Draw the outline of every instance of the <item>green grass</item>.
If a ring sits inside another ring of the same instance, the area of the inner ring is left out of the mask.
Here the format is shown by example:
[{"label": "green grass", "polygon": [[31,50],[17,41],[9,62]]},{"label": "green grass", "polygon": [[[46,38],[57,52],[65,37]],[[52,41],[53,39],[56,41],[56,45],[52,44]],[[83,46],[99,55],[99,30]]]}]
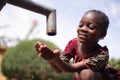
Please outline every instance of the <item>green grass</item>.
[{"label": "green grass", "polygon": [[4,55],[0,55],[0,80],[7,80],[3,74],[2,74],[1,70],[1,66],[2,56]]}]

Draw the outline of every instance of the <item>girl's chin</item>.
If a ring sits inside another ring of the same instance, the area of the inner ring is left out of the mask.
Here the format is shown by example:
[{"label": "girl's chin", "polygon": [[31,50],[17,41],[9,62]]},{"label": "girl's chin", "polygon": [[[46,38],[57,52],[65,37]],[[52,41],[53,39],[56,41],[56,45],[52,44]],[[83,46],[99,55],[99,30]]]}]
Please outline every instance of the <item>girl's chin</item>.
[{"label": "girl's chin", "polygon": [[78,38],[79,42],[82,43],[86,43],[86,41],[87,40],[83,39]]},{"label": "girl's chin", "polygon": [[86,41],[84,40],[79,40],[80,43],[86,43]]}]

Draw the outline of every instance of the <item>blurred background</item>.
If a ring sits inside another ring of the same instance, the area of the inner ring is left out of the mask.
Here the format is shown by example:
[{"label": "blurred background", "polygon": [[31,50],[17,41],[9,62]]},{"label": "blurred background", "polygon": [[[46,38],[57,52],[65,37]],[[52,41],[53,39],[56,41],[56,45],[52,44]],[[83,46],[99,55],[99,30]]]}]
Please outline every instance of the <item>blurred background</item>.
[{"label": "blurred background", "polygon": [[[4,48],[17,46],[15,45],[19,44],[19,42],[24,40],[26,39],[30,40],[37,39],[42,39],[47,40],[53,43],[58,46],[61,50],[61,51],[64,50],[65,46],[69,40],[75,37],[77,37],[76,30],[80,20],[83,14],[87,11],[92,9],[96,9],[100,10],[104,12],[108,15],[110,22],[107,35],[104,39],[100,41],[100,43],[102,46],[106,46],[105,45],[109,48],[110,58],[111,62],[114,63],[116,62],[113,60],[119,61],[116,63],[120,63],[120,53],[119,55],[120,49],[120,41],[119,43],[120,37],[119,33],[120,31],[120,26],[119,28],[120,22],[120,15],[119,17],[120,11],[120,1],[118,0],[76,0],[75,1],[71,0],[31,0],[33,1],[52,8],[56,9],[57,13],[57,35],[53,36],[48,36],[46,33],[46,17],[40,14],[24,9],[10,4],[6,4],[2,9],[0,12],[0,47],[3,48],[3,52],[4,50]],[[119,65],[118,68],[120,68]]]},{"label": "blurred background", "polygon": [[52,37],[47,35],[46,34],[46,17],[42,15],[25,9],[8,4],[6,4],[0,13],[0,40],[3,36],[4,37],[12,38],[12,40],[16,40],[15,42],[7,44],[10,46],[16,44],[17,40],[20,39],[20,40],[24,39],[30,30],[32,26],[34,21],[35,21],[37,26],[35,26],[35,28],[31,35],[30,34],[29,39],[36,38],[41,38],[48,39],[53,42],[57,45],[62,49],[64,49],[65,46],[69,40],[77,36],[76,34],[76,30],[80,20],[83,14],[88,10],[93,9],[97,9],[102,11],[106,13],[108,16],[110,20],[110,23],[108,33],[105,39],[100,42],[103,46],[106,45],[108,46],[110,53],[110,58],[120,58],[120,53],[119,55],[120,49],[120,42],[119,44],[120,37],[119,33],[120,27],[119,28],[120,22],[120,15],[119,17],[120,11],[119,12],[120,6],[120,1],[118,0],[92,0],[94,1],[88,0],[75,0],[77,1],[69,0],[47,0],[31,0],[33,1],[49,7],[53,8],[57,10],[57,35]]}]

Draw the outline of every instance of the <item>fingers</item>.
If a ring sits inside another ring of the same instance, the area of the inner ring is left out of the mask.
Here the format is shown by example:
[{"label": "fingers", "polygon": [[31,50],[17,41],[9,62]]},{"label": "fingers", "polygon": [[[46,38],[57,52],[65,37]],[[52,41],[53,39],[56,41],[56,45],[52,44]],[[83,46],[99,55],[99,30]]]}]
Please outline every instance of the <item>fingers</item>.
[{"label": "fingers", "polygon": [[58,50],[54,50],[54,54],[56,55],[59,55],[60,53],[60,51]]},{"label": "fingers", "polygon": [[38,53],[39,58],[41,55],[42,57],[41,49],[43,48],[44,44],[40,42],[37,42],[35,46],[35,48]]},{"label": "fingers", "polygon": [[40,57],[44,57],[45,54],[44,49],[44,48],[47,46],[40,42],[37,42],[35,46],[37,53],[38,51],[38,56]]},{"label": "fingers", "polygon": [[35,48],[38,52],[39,45],[40,47],[40,42],[38,42],[35,44]]},{"label": "fingers", "polygon": [[37,42],[35,46],[36,51],[38,52],[38,56],[39,56],[45,59],[45,60],[49,60],[54,58],[55,56],[59,56],[60,53],[59,50],[56,50],[52,51],[48,46],[40,42]]},{"label": "fingers", "polygon": [[35,46],[35,47],[37,50],[40,46],[41,45],[43,44],[39,42],[37,42]]},{"label": "fingers", "polygon": [[39,42],[37,42],[35,46],[36,51],[39,53],[41,52],[41,48],[42,48],[44,44]]},{"label": "fingers", "polygon": [[43,57],[45,59],[49,58],[47,59],[51,58],[50,59],[55,56],[54,55],[53,51],[49,48],[48,47],[48,46],[40,42],[37,42],[35,46],[36,51],[38,52],[38,56]]}]

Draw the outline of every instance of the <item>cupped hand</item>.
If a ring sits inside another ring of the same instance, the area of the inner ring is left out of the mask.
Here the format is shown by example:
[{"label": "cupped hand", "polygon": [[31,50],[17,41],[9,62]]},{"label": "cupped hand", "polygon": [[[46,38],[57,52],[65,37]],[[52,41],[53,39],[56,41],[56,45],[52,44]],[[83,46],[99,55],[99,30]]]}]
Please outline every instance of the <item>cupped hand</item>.
[{"label": "cupped hand", "polygon": [[59,50],[55,50],[53,51],[46,45],[40,42],[37,42],[35,46],[36,51],[37,51],[39,56],[40,56],[46,60],[51,60],[56,57],[59,57]]}]

